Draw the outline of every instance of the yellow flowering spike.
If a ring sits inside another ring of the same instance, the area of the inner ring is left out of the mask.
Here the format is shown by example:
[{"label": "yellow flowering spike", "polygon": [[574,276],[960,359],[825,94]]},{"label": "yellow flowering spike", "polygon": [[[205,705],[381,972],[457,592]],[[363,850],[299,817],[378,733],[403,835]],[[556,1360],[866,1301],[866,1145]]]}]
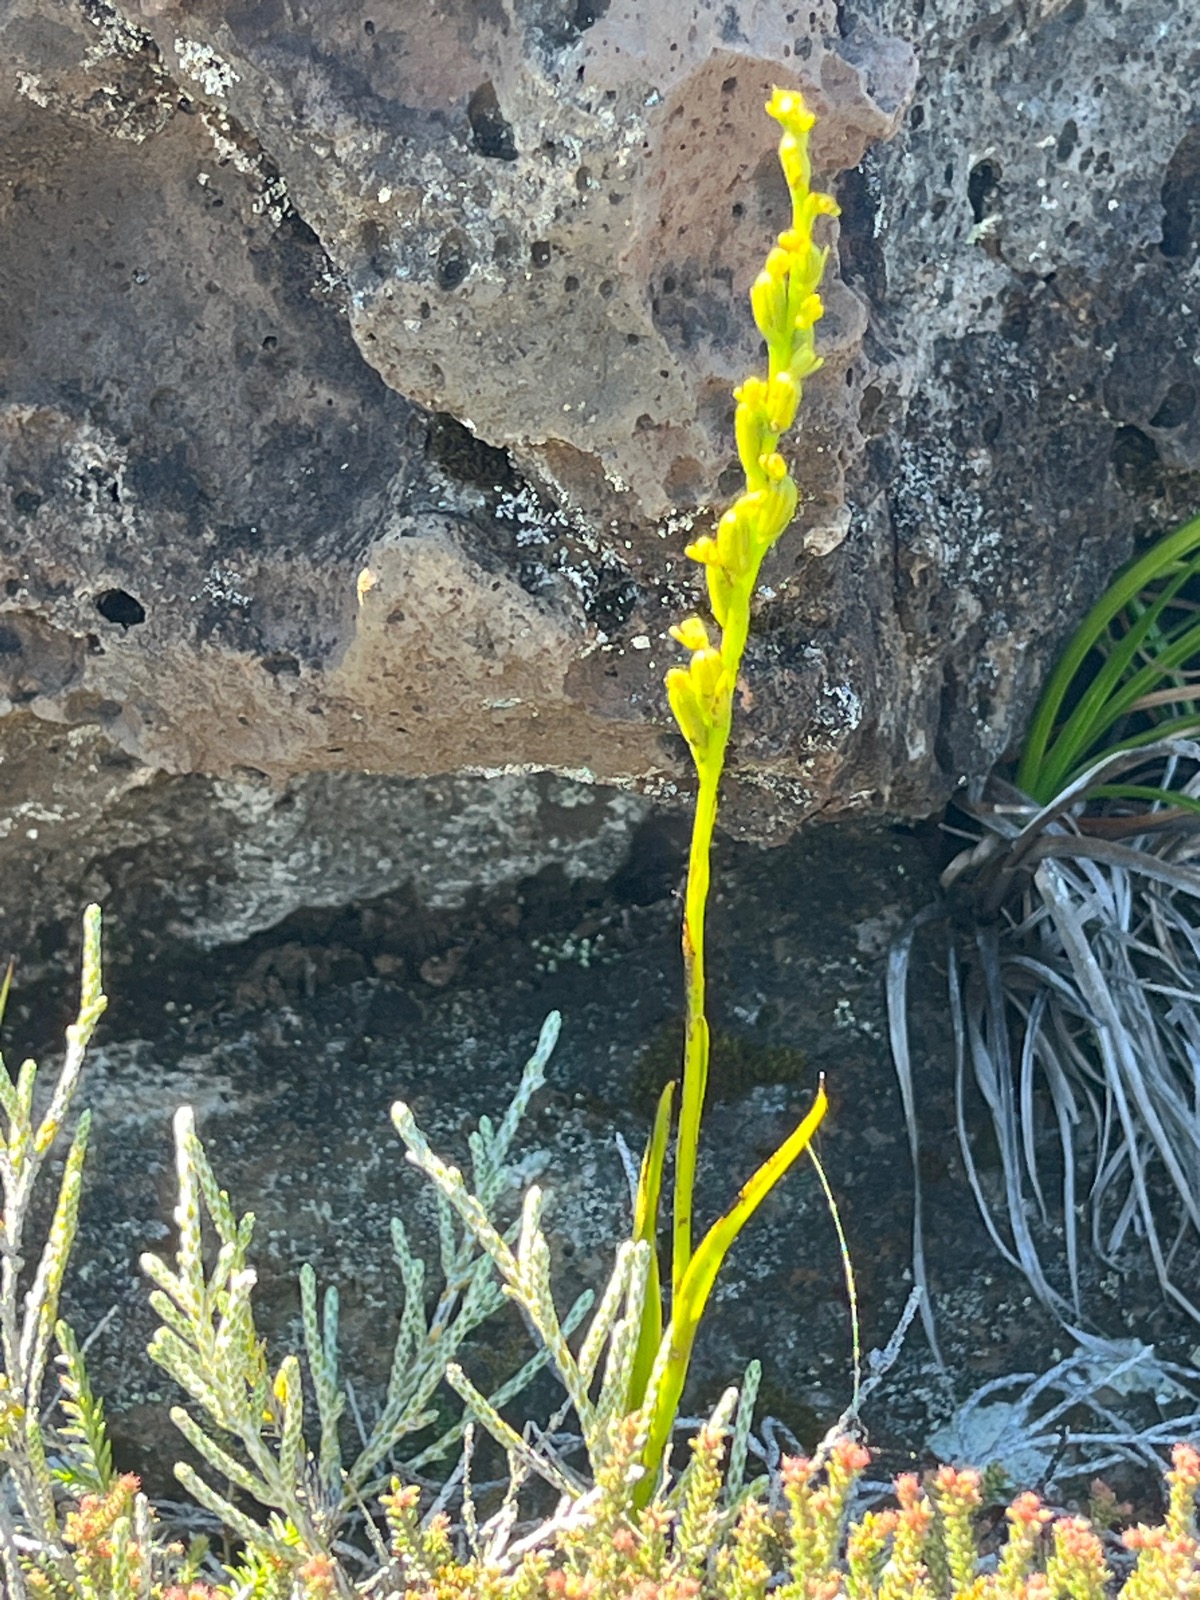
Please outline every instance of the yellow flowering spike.
[{"label": "yellow flowering spike", "polygon": [[[646,1304],[638,1339],[640,1381],[630,1399],[637,1406],[647,1399],[648,1365],[639,1354],[663,1337],[656,1368],[662,1368],[650,1408],[643,1468],[634,1498],[644,1506],[653,1494],[686,1379],[695,1328],[722,1260],[751,1212],[802,1150],[825,1112],[823,1092],[805,1121],[756,1174],[725,1218],[693,1249],[693,1196],[700,1125],[707,1084],[709,1033],[706,1017],[705,922],[712,842],[733,711],[733,687],[738,681],[750,625],[751,604],[763,556],[793,518],[799,494],[777,445],[795,420],[805,378],[820,366],[812,331],[823,310],[818,288],[828,253],[812,239],[816,218],[838,214],[833,198],[812,190],[807,138],[815,120],[798,92],[776,89],[766,109],[781,127],[779,156],[792,201],[791,226],[778,238],[750,292],[751,310],[768,348],[768,375],[748,377],[735,391],[735,438],[746,481],[745,491],[721,518],[716,531],[687,545],[687,556],[704,567],[711,610],[722,635],[715,647],[701,619],[693,615],[670,631],[691,656],[688,667],[675,666],[665,675],[669,705],[693,757],[698,781],[688,871],[682,940],[687,992],[683,1079],[675,1146],[670,1316],[656,1296]],[[656,1129],[641,1170],[638,1216],[656,1212],[665,1159],[666,1135]]]}]

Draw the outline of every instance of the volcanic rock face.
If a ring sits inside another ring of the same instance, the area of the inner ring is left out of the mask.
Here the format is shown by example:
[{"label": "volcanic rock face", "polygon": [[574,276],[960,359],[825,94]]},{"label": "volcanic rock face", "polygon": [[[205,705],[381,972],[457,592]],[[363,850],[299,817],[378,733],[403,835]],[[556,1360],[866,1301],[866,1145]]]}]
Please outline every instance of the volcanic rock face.
[{"label": "volcanic rock face", "polygon": [[[313,0],[13,0],[0,18],[0,696],[5,880],[14,936],[56,911],[51,859],[79,874],[153,834],[164,805],[204,858],[205,819],[244,789],[243,825],[253,839],[265,786],[305,813],[313,779],[374,773],[375,796],[426,774],[538,768],[669,795],[684,772],[681,747],[664,735],[665,628],[691,604],[695,575],[682,547],[734,492],[730,385],[758,359],[745,293],[785,209],[763,102],[772,82],[799,85],[819,113],[815,169],[843,206],[796,470],[808,496],[797,527],[769,560],[748,665],[731,821],[778,838],[814,812],[929,810],[1017,739],[1048,657],[1135,538],[1191,509],[1200,488],[1196,385],[1200,145],[1188,114],[1200,67],[1175,0],[887,0],[650,5],[634,0]],[[293,905],[320,894],[316,853],[294,864]],[[326,797],[311,827],[338,832]]]}]

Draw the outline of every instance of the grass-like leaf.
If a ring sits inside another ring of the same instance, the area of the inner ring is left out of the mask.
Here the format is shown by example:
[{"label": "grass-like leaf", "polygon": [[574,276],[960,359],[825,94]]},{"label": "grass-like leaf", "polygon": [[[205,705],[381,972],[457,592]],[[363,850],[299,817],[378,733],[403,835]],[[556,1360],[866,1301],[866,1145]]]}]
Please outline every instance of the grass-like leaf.
[{"label": "grass-like leaf", "polygon": [[[1024,1273],[1040,1299],[1062,1318],[1081,1316],[1079,1211],[1094,1254],[1111,1262],[1136,1234],[1164,1293],[1200,1321],[1200,1307],[1171,1267],[1185,1239],[1200,1249],[1200,744],[1187,736],[1200,726],[1195,694],[1200,656],[1200,622],[1188,591],[1200,574],[1200,518],[1168,537],[1120,573],[1078,630],[1043,693],[1012,790],[996,777],[958,802],[978,834],[942,874],[953,901],[927,909],[892,948],[888,990],[891,1041],[916,1170],[919,1137],[904,992],[917,925],[945,916],[958,1136],[969,1186],[997,1249]],[[975,1167],[971,1096],[982,1098],[999,1148],[1003,1189],[1000,1204]],[[914,1222],[914,1266],[918,1284],[926,1281],[919,1186]],[[1062,1229],[1065,1259],[1051,1269],[1043,1258],[1045,1235],[1056,1226]]]},{"label": "grass-like leaf", "polygon": [[[1022,792],[1045,804],[1099,753],[1129,747],[1130,740],[1110,737],[1115,724],[1136,706],[1143,711],[1173,707],[1184,723],[1172,731],[1185,734],[1197,725],[1195,703],[1186,695],[1179,700],[1177,678],[1188,662],[1200,661],[1200,622],[1189,608],[1171,616],[1171,606],[1200,571],[1200,521],[1198,517],[1156,544],[1119,573],[1077,629],[1046,686],[1034,714],[1017,771],[1016,784]],[[1089,682],[1089,661],[1100,661]],[[1160,726],[1149,738],[1162,736]]]}]

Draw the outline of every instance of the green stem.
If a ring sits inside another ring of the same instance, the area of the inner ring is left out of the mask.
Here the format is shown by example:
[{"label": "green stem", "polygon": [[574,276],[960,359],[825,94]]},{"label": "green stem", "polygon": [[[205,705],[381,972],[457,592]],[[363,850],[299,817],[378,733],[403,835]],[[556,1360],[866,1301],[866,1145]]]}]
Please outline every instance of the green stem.
[{"label": "green stem", "polygon": [[693,1198],[700,1124],[706,1092],[709,1056],[709,1031],[706,1015],[705,918],[710,878],[711,848],[717,813],[724,749],[728,736],[727,730],[715,759],[706,762],[701,772],[692,829],[682,937],[685,977],[686,1013],[683,1080],[674,1177],[672,1275],[673,1301],[677,1298],[681,1282],[692,1255]]}]

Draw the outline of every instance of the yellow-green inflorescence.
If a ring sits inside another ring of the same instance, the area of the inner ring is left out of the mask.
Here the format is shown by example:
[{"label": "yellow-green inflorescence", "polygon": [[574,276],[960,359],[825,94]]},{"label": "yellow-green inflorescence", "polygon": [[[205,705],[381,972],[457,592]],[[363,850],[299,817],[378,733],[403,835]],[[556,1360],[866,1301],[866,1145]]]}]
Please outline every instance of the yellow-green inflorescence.
[{"label": "yellow-green inflorescence", "polygon": [[687,555],[705,566],[711,610],[722,633],[719,648],[714,648],[702,619],[693,616],[670,631],[693,654],[688,668],[672,668],[666,679],[671,708],[691,750],[699,773],[722,761],[731,721],[732,697],[748,633],[751,601],[763,557],[790,524],[799,494],[777,445],[796,417],[805,379],[822,365],[814,345],[814,329],[824,310],[818,290],[829,250],[814,243],[813,226],[819,216],[837,216],[839,207],[830,195],[812,190],[807,138],[815,120],[798,92],[776,89],[765,109],[784,129],[778,153],[792,198],[792,225],[779,238],[750,292],[754,319],[768,346],[768,377],[751,376],[735,392],[737,445],[747,489],[721,519],[714,537],[705,535],[687,548]]},{"label": "yellow-green inflorescence", "polygon": [[701,537],[686,552],[704,566],[712,614],[721,631],[719,645],[713,645],[704,621],[693,615],[671,631],[691,653],[690,665],[668,671],[666,686],[671,708],[693,756],[699,781],[690,851],[683,934],[688,1016],[674,1188],[673,1285],[676,1291],[692,1254],[692,1199],[700,1122],[707,1082],[709,1044],[705,1008],[704,929],[712,838],[732,718],[733,700],[750,625],[751,603],[763,558],[792,520],[799,492],[776,445],[795,419],[805,380],[823,364],[814,347],[814,329],[824,310],[818,290],[829,250],[813,241],[816,218],[839,214],[833,197],[812,189],[808,137],[815,120],[799,92],[775,89],[765,109],[783,128],[778,155],[792,200],[792,225],[780,235],[751,291],[752,312],[768,347],[768,377],[750,377],[736,391],[735,432],[747,488],[719,521],[715,536]]}]

